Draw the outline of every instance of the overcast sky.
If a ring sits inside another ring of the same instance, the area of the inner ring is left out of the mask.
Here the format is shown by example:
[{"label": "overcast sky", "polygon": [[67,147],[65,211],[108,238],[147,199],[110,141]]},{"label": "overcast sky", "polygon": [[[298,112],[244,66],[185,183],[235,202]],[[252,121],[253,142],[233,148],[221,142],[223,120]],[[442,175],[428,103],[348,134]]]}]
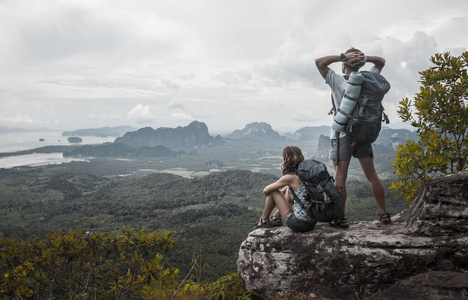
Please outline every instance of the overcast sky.
[{"label": "overcast sky", "polygon": [[[331,107],[329,90],[316,68],[314,60],[319,57],[343,52],[351,46],[361,49],[365,54],[383,56],[387,61],[382,73],[393,85],[383,104],[394,126],[402,126],[396,112],[400,99],[414,96],[420,86],[418,72],[430,67],[429,57],[435,53],[446,51],[458,56],[468,48],[468,1],[395,0],[387,1],[364,0],[344,1],[295,1],[227,0],[223,1],[95,0],[0,0],[0,126],[31,128],[46,127],[63,130],[123,125],[161,127],[187,126],[193,120],[205,122],[211,133],[228,132],[252,122],[267,122],[280,132],[291,132],[306,126],[332,125],[327,114]],[[340,72],[340,63],[331,67]]]}]

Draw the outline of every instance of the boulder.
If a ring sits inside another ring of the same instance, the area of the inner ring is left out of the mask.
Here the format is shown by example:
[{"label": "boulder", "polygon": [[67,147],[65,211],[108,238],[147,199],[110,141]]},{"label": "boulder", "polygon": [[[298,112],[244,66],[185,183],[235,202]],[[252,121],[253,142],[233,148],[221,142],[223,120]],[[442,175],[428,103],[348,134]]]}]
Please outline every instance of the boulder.
[{"label": "boulder", "polygon": [[[346,230],[333,228],[324,223],[318,224],[313,231],[306,233],[295,233],[286,226],[270,229],[259,229],[252,231],[241,245],[238,260],[238,272],[246,288],[257,292],[264,297],[293,296],[299,293],[312,294],[331,299],[369,298],[370,299],[461,299],[468,296],[467,274],[468,270],[468,183],[468,170],[458,174],[425,181],[422,191],[409,207],[393,218],[392,225],[383,225],[377,221],[351,223],[350,228]],[[421,283],[419,293],[417,282]]]}]

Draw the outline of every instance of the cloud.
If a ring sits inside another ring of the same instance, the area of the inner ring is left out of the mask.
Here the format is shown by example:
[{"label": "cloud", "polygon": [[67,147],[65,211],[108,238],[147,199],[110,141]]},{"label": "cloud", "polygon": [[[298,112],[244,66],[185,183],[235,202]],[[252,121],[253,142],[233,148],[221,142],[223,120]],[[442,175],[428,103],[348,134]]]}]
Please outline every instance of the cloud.
[{"label": "cloud", "polygon": [[14,116],[4,116],[0,115],[0,122],[13,123],[35,123],[35,121],[28,115],[24,115],[18,114]]},{"label": "cloud", "polygon": [[[192,121],[198,117],[201,117],[203,114],[203,109],[204,108],[200,109],[200,105],[193,101],[186,101],[184,105],[181,100],[173,100],[167,106],[169,113],[168,119],[175,121],[176,123],[181,121],[184,122],[188,121]],[[205,117],[207,116],[202,116]]]},{"label": "cloud", "polygon": [[195,119],[192,116],[186,112],[180,111],[175,112],[171,113],[171,118],[173,118],[177,120],[184,121],[191,121]]},{"label": "cloud", "polygon": [[[337,5],[336,1],[301,0],[295,1],[246,0],[230,1],[126,1],[80,0],[37,2],[25,0],[0,1],[0,72],[5,75],[0,77],[0,123],[25,123],[41,120],[60,120],[60,126],[110,126],[122,121],[170,126],[195,118],[213,126],[241,128],[247,123],[260,120],[267,121],[274,127],[298,127],[309,124],[330,123],[326,114],[330,109],[329,89],[315,67],[315,59],[325,55],[338,54],[351,46],[359,48],[369,55],[379,55],[388,60],[383,72],[393,86],[384,101],[387,111],[395,121],[398,101],[403,97],[412,96],[419,88],[419,72],[430,67],[429,57],[435,53],[448,50],[457,55],[466,49],[468,38],[462,29],[468,26],[468,1],[452,0],[449,5],[443,0],[385,1],[358,0]],[[339,64],[333,64],[334,71],[341,72]]]},{"label": "cloud", "polygon": [[248,84],[251,79],[252,79],[252,73],[246,70],[236,71],[224,70],[214,75],[213,74],[213,78],[225,84],[230,85],[243,85]]},{"label": "cloud", "polygon": [[162,79],[161,82],[161,84],[166,86],[170,88],[171,89],[175,90],[179,90],[180,89],[180,85],[178,83],[171,81],[173,80],[166,79]]},{"label": "cloud", "polygon": [[186,110],[185,106],[179,101],[171,101],[169,104],[169,108],[175,110],[182,110],[182,111]]},{"label": "cloud", "polygon": [[138,124],[141,124],[155,122],[155,118],[152,114],[150,110],[149,106],[145,106],[141,104],[137,104],[128,114],[128,116],[130,120]]},{"label": "cloud", "polygon": [[[110,115],[105,113],[101,114],[100,114],[93,113],[88,116],[91,119],[101,119],[116,120],[120,120],[121,118],[121,116],[117,115]],[[131,113],[130,111],[129,115]]]}]

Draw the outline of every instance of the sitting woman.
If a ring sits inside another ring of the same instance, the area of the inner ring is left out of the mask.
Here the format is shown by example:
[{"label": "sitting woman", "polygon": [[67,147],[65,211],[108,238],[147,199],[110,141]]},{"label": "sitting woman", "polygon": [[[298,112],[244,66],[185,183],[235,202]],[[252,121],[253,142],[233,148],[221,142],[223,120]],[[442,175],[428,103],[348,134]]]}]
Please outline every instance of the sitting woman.
[{"label": "sitting woman", "polygon": [[290,187],[294,190],[299,199],[303,204],[307,204],[307,200],[305,200],[306,192],[305,187],[295,173],[299,164],[304,161],[304,157],[300,148],[295,146],[288,146],[283,149],[283,161],[281,168],[283,176],[277,181],[267,186],[264,190],[264,194],[267,196],[263,213],[258,224],[254,228],[267,228],[275,226],[282,225],[279,215],[270,218],[271,213],[276,206],[280,215],[284,219],[287,226],[293,230],[299,232],[304,232],[312,230],[315,226],[316,220],[305,210],[299,205],[290,206],[293,202],[292,197],[288,190]]}]

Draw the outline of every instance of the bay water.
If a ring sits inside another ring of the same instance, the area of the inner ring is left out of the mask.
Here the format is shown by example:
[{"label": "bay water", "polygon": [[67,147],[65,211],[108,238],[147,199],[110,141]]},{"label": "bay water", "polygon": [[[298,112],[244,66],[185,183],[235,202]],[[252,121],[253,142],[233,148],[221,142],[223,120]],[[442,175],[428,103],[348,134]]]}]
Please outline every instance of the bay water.
[{"label": "bay water", "polygon": [[[57,146],[76,145],[69,143],[66,136],[62,136],[62,132],[54,131],[48,131],[46,132],[0,132],[0,153],[9,153],[33,149],[46,146]],[[0,168],[10,168],[18,166],[36,166],[50,164],[56,164],[68,162],[74,160],[84,160],[77,158],[64,158],[62,153],[32,153],[34,154],[20,155],[14,155],[0,158]],[[82,142],[78,145],[99,144],[107,142],[113,142],[117,137],[106,137],[82,136]]]}]

